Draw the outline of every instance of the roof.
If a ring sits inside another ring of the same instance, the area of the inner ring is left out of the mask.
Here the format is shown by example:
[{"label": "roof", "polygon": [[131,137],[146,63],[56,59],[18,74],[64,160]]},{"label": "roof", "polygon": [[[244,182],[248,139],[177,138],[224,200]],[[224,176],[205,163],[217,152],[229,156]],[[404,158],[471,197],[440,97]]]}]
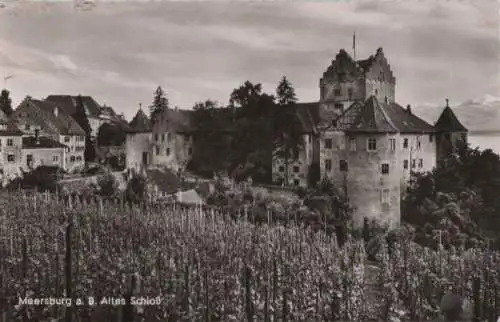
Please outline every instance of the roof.
[{"label": "roof", "polygon": [[462,123],[458,119],[455,114],[449,106],[446,106],[435,125],[436,131],[441,132],[466,132],[468,131]]},{"label": "roof", "polygon": [[178,202],[186,204],[197,205],[202,204],[205,202],[204,201],[195,190],[191,189],[191,190],[184,191],[180,191],[176,193],[176,198]]},{"label": "roof", "polygon": [[46,148],[63,148],[67,147],[65,145],[50,138],[46,137],[39,137],[39,141],[37,143],[35,137],[31,136],[32,137],[23,137],[22,140],[22,145],[23,149],[27,149]]},{"label": "roof", "polygon": [[180,133],[189,133],[194,131],[195,129],[192,118],[192,111],[188,110],[174,109],[168,108],[161,113],[159,123],[166,123],[166,127],[171,130]]},{"label": "roof", "polygon": [[434,133],[434,127],[415,115],[409,110],[405,109],[396,103],[380,103],[373,94],[364,102],[355,102],[337,119],[337,128],[345,131],[349,133]]},{"label": "roof", "polygon": [[[77,100],[78,96],[64,95],[49,95],[45,100],[50,102],[57,103],[67,114],[72,115],[74,114],[76,110]],[[89,116],[93,117],[97,117],[101,114],[102,108],[91,96],[81,96],[85,109]]]},{"label": "roof", "polygon": [[291,106],[282,107],[285,109],[293,109],[295,114],[296,115],[301,126],[302,132],[307,133],[316,132],[316,125],[319,118],[319,103],[314,102],[312,103],[297,103]]},{"label": "roof", "polygon": [[[44,129],[56,132],[63,135],[86,135],[85,131],[81,127],[74,118],[59,108],[59,105],[49,101],[45,101],[30,99],[19,108],[14,112],[17,117],[22,112],[24,108],[35,108],[41,114],[37,114],[43,117],[37,120]],[[58,110],[57,117],[54,112],[57,107]]]},{"label": "roof", "polygon": [[181,184],[180,180],[177,175],[170,170],[166,169],[146,169],[146,174],[148,179],[156,186],[157,186],[160,191],[167,193],[175,193],[181,188]]},{"label": "roof", "polygon": [[151,124],[151,123],[148,117],[141,108],[140,108],[134,117],[129,124],[129,128],[128,131],[130,133],[147,133],[152,131]]}]

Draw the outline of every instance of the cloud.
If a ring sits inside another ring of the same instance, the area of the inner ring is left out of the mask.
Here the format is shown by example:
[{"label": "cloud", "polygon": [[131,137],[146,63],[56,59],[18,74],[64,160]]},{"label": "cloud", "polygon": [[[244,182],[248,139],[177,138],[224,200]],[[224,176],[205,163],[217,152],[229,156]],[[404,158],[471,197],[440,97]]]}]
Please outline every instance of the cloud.
[{"label": "cloud", "polygon": [[75,10],[71,3],[19,7],[16,15],[0,11],[0,70],[22,74],[9,84],[16,101],[27,95],[85,93],[122,111],[129,117],[134,114],[139,101],[149,105],[155,86],[161,85],[165,88],[173,105],[188,109],[197,101],[209,98],[226,103],[231,90],[246,80],[263,84],[266,91],[272,92],[281,77],[286,75],[296,87],[299,98],[304,101],[318,100],[318,81],[340,48],[351,50],[353,30],[357,32],[357,52],[360,59],[374,53],[377,47],[383,47],[397,78],[397,98],[403,104],[421,102],[442,102],[443,94],[460,101],[490,93],[500,95],[498,2],[494,1],[471,2],[467,1],[432,2],[424,1],[288,2],[126,2],[117,3],[99,2],[92,11],[83,12]]}]

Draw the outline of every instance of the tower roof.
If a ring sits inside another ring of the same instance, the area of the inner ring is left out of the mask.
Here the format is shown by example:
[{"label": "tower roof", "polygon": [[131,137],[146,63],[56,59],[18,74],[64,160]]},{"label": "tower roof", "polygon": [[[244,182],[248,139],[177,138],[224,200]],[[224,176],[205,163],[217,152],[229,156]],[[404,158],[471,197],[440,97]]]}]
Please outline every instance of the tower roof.
[{"label": "tower roof", "polygon": [[151,123],[148,117],[141,108],[140,108],[134,117],[129,124],[129,128],[128,132],[131,133],[147,133],[152,131]]},{"label": "tower roof", "polygon": [[337,120],[337,126],[339,129],[349,133],[434,133],[434,128],[429,124],[398,104],[392,103],[379,102],[373,94],[366,101],[353,103]]},{"label": "tower roof", "polygon": [[458,119],[455,114],[452,110],[448,105],[444,109],[435,125],[436,131],[441,132],[466,132],[468,131],[462,123]]}]

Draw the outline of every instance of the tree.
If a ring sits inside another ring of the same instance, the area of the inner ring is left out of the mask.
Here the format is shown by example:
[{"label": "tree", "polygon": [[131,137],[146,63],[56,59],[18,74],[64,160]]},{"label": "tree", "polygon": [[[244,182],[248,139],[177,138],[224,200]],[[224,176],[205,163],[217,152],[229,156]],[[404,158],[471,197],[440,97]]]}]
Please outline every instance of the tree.
[{"label": "tree", "polygon": [[97,144],[100,146],[120,146],[125,142],[126,136],[125,129],[124,131],[123,127],[117,124],[104,123],[99,127],[97,137]]},{"label": "tree", "polygon": [[88,118],[86,114],[82,96],[78,95],[76,99],[76,105],[74,114],[72,116],[84,131],[86,135],[85,148],[84,158],[86,162],[93,161],[96,155],[95,148],[92,142],[92,129],[89,122]]},{"label": "tree", "polygon": [[136,203],[140,202],[145,200],[147,195],[147,182],[146,178],[142,175],[134,174],[129,180],[127,184],[126,191],[126,198],[129,202]]},{"label": "tree", "polygon": [[109,173],[99,176],[98,180],[99,194],[104,197],[110,197],[114,195],[118,190],[118,183],[115,178],[113,174]]},{"label": "tree", "polygon": [[298,118],[296,110],[294,106],[297,101],[296,95],[293,87],[287,79],[283,77],[276,90],[278,105],[276,110],[277,114],[274,118],[274,131],[275,129],[274,143],[275,147],[273,156],[275,160],[283,160],[285,169],[285,185],[289,186],[289,164],[298,160],[300,152],[304,146],[302,126]]},{"label": "tree", "polygon": [[150,111],[150,119],[153,124],[157,121],[157,117],[164,111],[167,110],[169,106],[169,102],[164,91],[161,86],[160,87],[159,85],[154,94],[153,104],[149,107]]},{"label": "tree", "polygon": [[283,77],[278,86],[276,90],[277,98],[278,102],[276,103],[280,106],[290,106],[296,103],[297,102],[297,98],[295,92],[295,91],[291,83],[287,80],[286,76],[283,76]]},{"label": "tree", "polygon": [[259,98],[262,94],[262,85],[258,83],[254,85],[250,81],[246,81],[245,83],[236,89],[233,90],[230,96],[229,103],[231,107],[248,107]]},{"label": "tree", "polygon": [[10,117],[13,112],[12,103],[12,101],[10,97],[10,93],[7,89],[3,89],[0,94],[0,109],[5,113],[7,117]]}]

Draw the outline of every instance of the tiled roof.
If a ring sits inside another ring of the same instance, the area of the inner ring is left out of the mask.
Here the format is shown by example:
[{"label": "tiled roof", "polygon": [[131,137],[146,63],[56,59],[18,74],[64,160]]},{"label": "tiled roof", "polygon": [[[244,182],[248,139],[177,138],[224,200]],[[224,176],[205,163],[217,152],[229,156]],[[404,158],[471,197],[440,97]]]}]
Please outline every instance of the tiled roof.
[{"label": "tiled roof", "polygon": [[318,118],[318,111],[319,103],[296,103],[293,108],[295,108],[296,114],[300,122],[303,132],[310,133],[316,131],[316,122],[315,122]]},{"label": "tiled roof", "polygon": [[432,126],[396,103],[382,103],[377,100],[375,96],[371,96],[364,102],[354,102],[337,120],[337,128],[351,133],[433,133],[434,129]]},{"label": "tiled roof", "polygon": [[140,108],[134,117],[129,124],[129,127],[128,132],[131,133],[147,133],[152,131],[150,121],[148,117],[141,108]]},{"label": "tiled roof", "polygon": [[[72,115],[74,114],[76,110],[77,100],[78,96],[64,95],[50,95],[46,97],[46,101],[57,103],[67,114]],[[91,96],[81,96],[85,109],[89,112],[88,116],[95,117],[99,117],[101,112],[102,108]]]},{"label": "tiled roof", "polygon": [[[36,113],[30,113],[31,116],[37,118],[35,122],[39,123],[45,131],[53,132],[64,135],[85,135],[85,131],[80,126],[73,117],[61,110],[58,105],[52,102],[32,99],[23,101],[23,102],[19,108],[14,111],[14,118],[22,118],[25,111],[30,109],[34,109]],[[57,117],[54,112],[57,107],[58,110]]]},{"label": "tiled roof", "polygon": [[170,170],[166,169],[147,169],[146,172],[147,177],[154,185],[158,187],[159,191],[161,191],[169,194],[177,192],[181,188],[181,184],[180,180],[177,175]]},{"label": "tiled roof", "polygon": [[27,149],[46,148],[63,148],[67,147],[65,145],[50,138],[46,137],[39,137],[38,143],[35,137],[23,137],[22,141],[22,145],[23,149]]},{"label": "tiled roof", "polygon": [[466,132],[468,131],[462,123],[458,119],[450,107],[446,106],[435,125],[436,131],[443,132]]},{"label": "tiled roof", "polygon": [[162,112],[159,118],[159,122],[166,123],[167,128],[179,133],[189,133],[194,131],[195,129],[194,125],[192,121],[192,111],[188,110],[174,109],[169,108]]}]

